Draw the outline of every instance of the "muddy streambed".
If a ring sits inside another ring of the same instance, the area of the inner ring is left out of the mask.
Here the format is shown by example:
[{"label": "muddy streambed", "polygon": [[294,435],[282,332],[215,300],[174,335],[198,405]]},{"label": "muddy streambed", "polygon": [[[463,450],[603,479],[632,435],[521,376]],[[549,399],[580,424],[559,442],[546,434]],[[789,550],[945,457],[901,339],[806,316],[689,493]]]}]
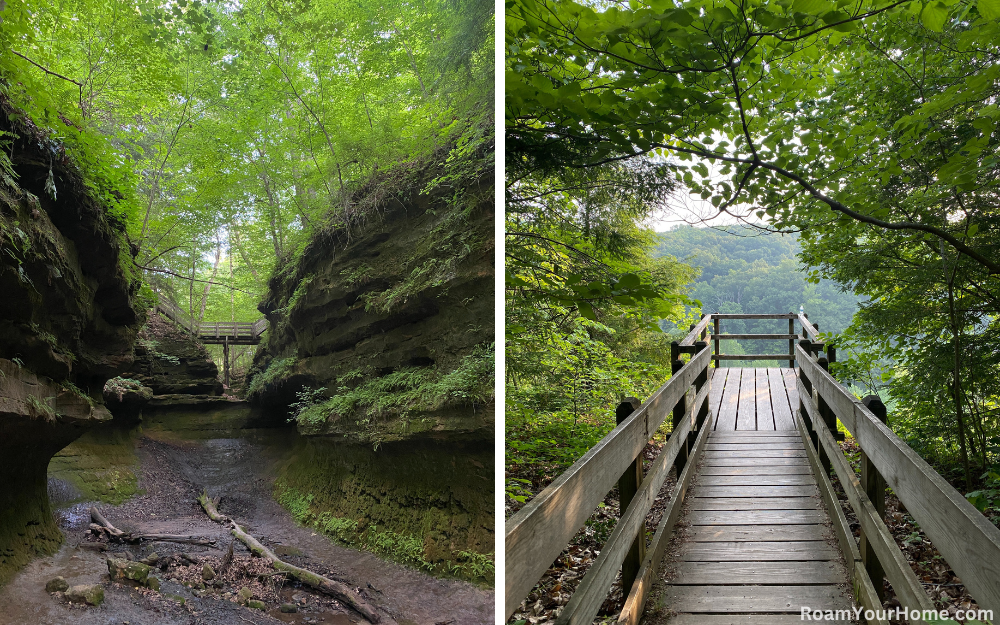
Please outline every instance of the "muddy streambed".
[{"label": "muddy streambed", "polygon": [[[444,579],[333,542],[312,521],[320,510],[332,510],[334,515],[363,514],[375,525],[397,513],[404,527],[425,530],[425,553],[479,548],[492,540],[491,479],[488,450],[458,450],[445,457],[428,448],[407,454],[383,453],[382,466],[396,472],[422,459],[436,466],[414,488],[414,501],[404,502],[405,496],[372,496],[371,482],[380,472],[364,468],[372,462],[358,449],[302,439],[289,428],[244,429],[230,420],[207,419],[200,414],[173,414],[160,418],[147,416],[141,427],[89,434],[50,463],[49,496],[66,541],[55,555],[34,560],[0,591],[0,624],[117,625],[318,623],[336,625],[365,622],[359,615],[329,597],[261,572],[267,570],[236,541],[234,562],[256,576],[252,589],[267,605],[266,611],[246,608],[229,599],[240,589],[231,586],[198,588],[200,564],[160,571],[161,592],[109,582],[105,557],[110,553],[141,560],[152,552],[162,557],[184,553],[201,562],[218,563],[232,540],[226,528],[209,520],[195,500],[202,489],[221,499],[220,510],[236,519],[284,560],[351,585],[380,610],[383,622],[404,625],[473,625],[493,623],[494,590],[455,579]],[[96,503],[108,520],[124,531],[205,536],[217,541],[211,546],[159,542],[133,546],[111,545],[107,553],[80,546],[88,542],[89,508],[97,497],[109,503]],[[96,608],[63,603],[44,590],[47,580],[62,575],[70,585],[103,583],[106,601]],[[293,507],[301,524],[274,499],[276,478],[285,497],[301,497],[305,509]],[[280,611],[282,603],[297,606],[294,614]],[[434,488],[428,485],[454,478],[455,483]]]}]

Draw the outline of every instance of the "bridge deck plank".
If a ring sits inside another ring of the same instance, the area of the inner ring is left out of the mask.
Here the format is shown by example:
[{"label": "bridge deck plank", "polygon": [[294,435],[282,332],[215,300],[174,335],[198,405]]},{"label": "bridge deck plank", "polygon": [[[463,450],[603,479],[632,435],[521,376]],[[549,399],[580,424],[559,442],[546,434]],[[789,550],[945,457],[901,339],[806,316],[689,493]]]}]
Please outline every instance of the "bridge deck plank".
[{"label": "bridge deck plank", "polygon": [[765,498],[695,498],[691,500],[690,510],[782,510],[819,509],[822,505],[821,500],[811,497]]},{"label": "bridge deck plank", "polygon": [[681,540],[666,569],[671,572],[660,604],[676,614],[667,622],[671,625],[783,624],[800,621],[801,606],[823,610],[850,610],[853,606],[844,559],[835,542],[830,520],[792,417],[798,406],[791,369],[732,369],[729,373],[715,372],[720,385],[717,417],[698,468],[682,521]]},{"label": "bridge deck plank", "polygon": [[756,389],[755,370],[751,368],[740,368],[740,385],[736,426],[736,430],[749,431],[757,431],[756,421],[757,417],[756,410]]}]

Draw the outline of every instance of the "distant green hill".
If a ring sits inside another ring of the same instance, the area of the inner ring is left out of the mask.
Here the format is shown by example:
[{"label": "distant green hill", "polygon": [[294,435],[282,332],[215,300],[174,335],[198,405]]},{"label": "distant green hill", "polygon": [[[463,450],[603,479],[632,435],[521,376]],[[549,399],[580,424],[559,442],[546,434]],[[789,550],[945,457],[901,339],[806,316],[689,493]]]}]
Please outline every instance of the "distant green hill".
[{"label": "distant green hill", "polygon": [[[818,322],[823,332],[840,332],[849,324],[860,300],[852,292],[843,292],[835,282],[823,279],[817,284],[807,283],[807,273],[796,258],[800,249],[796,235],[769,235],[745,226],[730,226],[716,229],[681,226],[660,234],[656,252],[657,256],[672,256],[701,270],[701,274],[693,286],[691,296],[702,303],[701,313],[769,313],[798,312],[801,305],[814,323]],[[787,332],[786,322],[771,320],[723,321],[722,333]],[[783,353],[787,351],[787,341],[727,341],[723,346],[723,353]]]}]

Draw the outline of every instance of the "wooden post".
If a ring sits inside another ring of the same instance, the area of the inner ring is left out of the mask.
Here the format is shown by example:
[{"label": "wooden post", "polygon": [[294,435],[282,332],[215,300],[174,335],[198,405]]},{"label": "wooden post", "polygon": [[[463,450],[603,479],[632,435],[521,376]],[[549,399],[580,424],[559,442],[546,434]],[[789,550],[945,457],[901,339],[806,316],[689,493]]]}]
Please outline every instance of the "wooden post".
[{"label": "wooden post", "polygon": [[[677,428],[687,411],[687,405],[689,394],[690,393],[686,392],[677,402],[673,409],[672,416],[672,421],[673,431],[677,431]],[[679,346],[677,342],[673,342],[671,346],[672,363],[671,361],[672,374],[676,376],[685,363],[679,359]],[[688,458],[689,443],[685,442],[681,447],[676,458],[675,464],[676,469],[678,476],[683,469]]]},{"label": "wooden post", "polygon": [[[837,428],[837,419],[835,414],[829,406],[825,399],[816,392],[819,416],[832,435],[836,436]],[[820,446],[818,450],[821,463],[828,474],[832,466],[830,459],[824,447]],[[818,359],[817,363],[823,370],[828,372],[829,368],[829,364],[827,358],[821,355]]]},{"label": "wooden post", "polygon": [[[714,325],[714,352],[716,356],[721,355],[720,341],[718,337],[720,333],[720,320],[717,316],[713,319]],[[721,359],[715,361],[715,367],[719,368],[721,364]]]},{"label": "wooden post", "polygon": [[[790,337],[788,346],[789,352],[789,368],[794,368],[795,364],[795,358],[794,360],[795,353],[794,349],[795,345],[795,339]],[[796,334],[794,328],[794,319],[790,318],[788,321],[788,333],[792,335]],[[794,314],[790,312],[789,314]]]},{"label": "wooden post", "polygon": [[[878,512],[879,518],[884,521],[886,505],[886,483],[884,478],[878,471],[862,449],[861,456],[861,484],[866,494]],[[864,565],[880,599],[884,599],[884,571],[862,530],[859,542],[859,548]],[[862,400],[863,404],[883,423],[887,423],[887,410],[885,406],[877,396],[869,395]]]},{"label": "wooden post", "polygon": [[[696,428],[693,428],[689,439],[689,448],[692,447],[699,431],[703,426],[709,414],[709,402],[705,400],[702,404],[696,419]],[[695,385],[696,393],[701,391],[705,384],[708,383],[708,363],[706,366],[699,374],[695,380]],[[708,349],[708,343],[703,340],[695,343],[696,350],[696,354],[700,353],[703,349]]]},{"label": "wooden post", "polygon": [[224,384],[227,389],[229,388],[230,380],[229,352],[229,344],[228,337],[226,337],[223,344],[224,346]]},{"label": "wooden post", "polygon": [[[706,327],[702,330],[700,338],[701,338],[701,341],[705,341],[707,337],[708,331],[707,324]],[[702,313],[701,315],[701,319],[704,319],[706,313]]]},{"label": "wooden post", "polygon": [[[799,377],[806,392],[805,395],[800,394],[800,405],[799,409],[803,419],[808,417],[809,413],[806,407],[806,401],[812,401],[812,385],[806,373],[806,369],[799,367]],[[804,338],[799,341],[799,346],[806,352],[807,356],[811,355],[812,344],[809,339]],[[814,448],[818,448],[818,436],[813,426],[809,430],[811,442]],[[801,332],[805,335],[805,327]]]},{"label": "wooden post", "polygon": [[[645,527],[642,526],[633,541],[631,547],[622,564],[623,596],[627,596],[638,574],[641,564],[645,557]],[[642,453],[638,456],[620,477],[618,482],[619,492],[620,515],[624,514],[635,495],[643,479]],[[620,424],[642,405],[640,399],[627,397],[616,407],[616,423]]]}]

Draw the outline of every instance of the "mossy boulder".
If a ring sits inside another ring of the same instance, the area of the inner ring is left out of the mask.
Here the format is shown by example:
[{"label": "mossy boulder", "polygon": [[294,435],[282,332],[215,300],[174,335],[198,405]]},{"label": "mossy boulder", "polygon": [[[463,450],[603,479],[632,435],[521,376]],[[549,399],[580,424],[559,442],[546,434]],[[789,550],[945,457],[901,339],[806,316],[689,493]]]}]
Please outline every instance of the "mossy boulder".
[{"label": "mossy boulder", "polygon": [[150,566],[139,562],[126,560],[119,558],[107,558],[107,564],[109,573],[112,580],[117,581],[122,581],[129,580],[134,581],[141,585],[146,585],[149,576],[152,570]]},{"label": "mossy boulder", "polygon": [[102,586],[96,585],[78,585],[71,587],[65,591],[65,596],[68,601],[79,603],[85,603],[92,606],[98,606],[102,604],[104,600],[104,590]]},{"label": "mossy boulder", "polygon": [[45,591],[50,593],[66,591],[69,587],[68,582],[62,576],[58,576],[46,582]]}]

